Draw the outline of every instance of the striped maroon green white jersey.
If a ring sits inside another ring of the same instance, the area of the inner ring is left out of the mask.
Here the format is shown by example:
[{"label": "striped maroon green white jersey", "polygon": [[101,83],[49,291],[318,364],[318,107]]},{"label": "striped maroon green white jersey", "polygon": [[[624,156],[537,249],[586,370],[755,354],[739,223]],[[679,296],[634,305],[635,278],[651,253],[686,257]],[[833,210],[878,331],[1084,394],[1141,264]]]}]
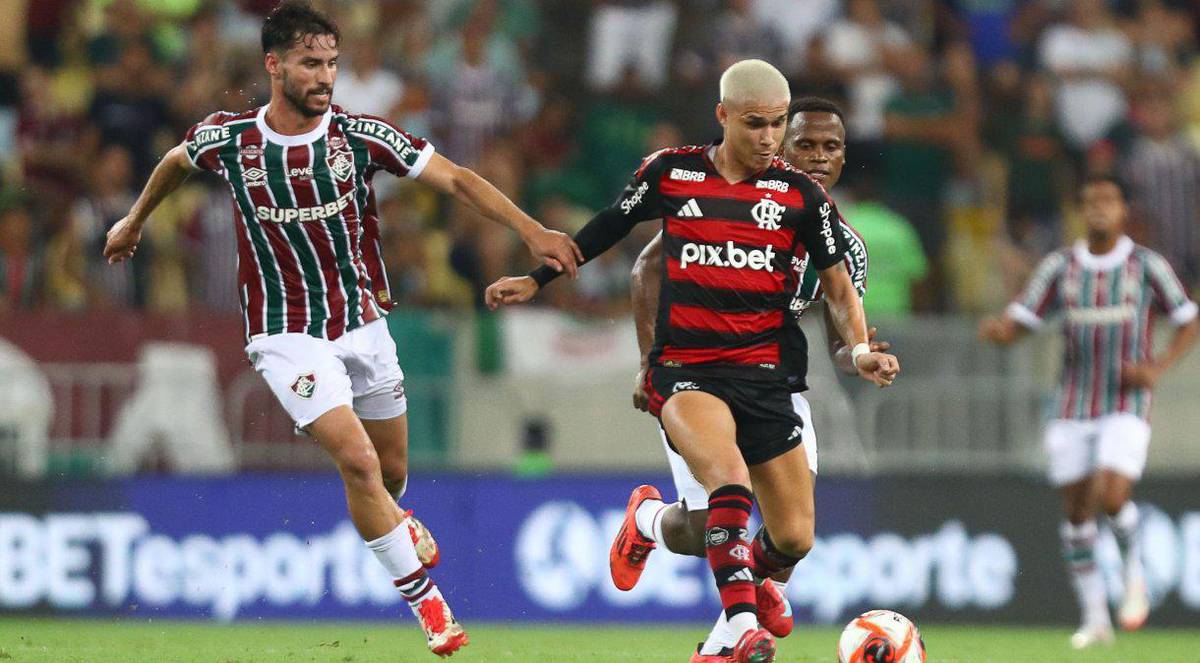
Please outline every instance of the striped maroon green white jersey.
[{"label": "striped maroon green white jersey", "polygon": [[266,107],[240,114],[216,112],[189,130],[185,142],[188,159],[198,168],[219,173],[230,186],[238,235],[238,285],[244,313],[246,340],[281,333],[303,333],[330,340],[384,315],[392,303],[380,255],[378,219],[371,177],[381,169],[398,176],[417,177],[433,155],[433,146],[377,117],[349,114],[335,105],[323,116],[318,127],[306,134],[292,136],[275,133],[264,121]]},{"label": "striped maroon green white jersey", "polygon": [[1184,325],[1196,317],[1197,309],[1164,257],[1122,236],[1112,251],[1104,255],[1091,254],[1082,240],[1073,247],[1052,253],[1038,266],[1023,294],[1006,309],[1011,318],[1029,328],[1039,328],[1045,318],[1055,313],[1063,313],[1066,347],[1054,417],[1064,419],[1091,419],[1114,413],[1131,413],[1146,419],[1152,394],[1149,389],[1121,387],[1120,377],[1122,362],[1137,363],[1152,358],[1152,325],[1157,314],[1166,314],[1175,325]]}]

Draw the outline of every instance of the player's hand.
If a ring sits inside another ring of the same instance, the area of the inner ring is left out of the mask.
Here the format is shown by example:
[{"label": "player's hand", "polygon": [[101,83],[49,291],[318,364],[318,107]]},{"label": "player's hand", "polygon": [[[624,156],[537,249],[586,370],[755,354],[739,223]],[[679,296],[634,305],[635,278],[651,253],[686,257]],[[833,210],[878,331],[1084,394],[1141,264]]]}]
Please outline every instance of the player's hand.
[{"label": "player's hand", "polygon": [[1121,386],[1132,388],[1154,388],[1163,371],[1152,362],[1132,363],[1123,361],[1121,372]]},{"label": "player's hand", "polygon": [[900,370],[898,359],[890,354],[879,352],[869,352],[859,356],[855,366],[859,375],[865,379],[872,382],[881,388],[890,386],[894,381]]},{"label": "player's hand", "polygon": [[[851,348],[845,345],[843,341],[839,338],[834,342],[837,349],[833,358],[835,366],[847,374],[852,375],[857,374],[857,369],[853,366]],[[892,347],[890,342],[876,339],[878,329],[871,326],[868,330],[869,347],[871,352],[887,352]]]},{"label": "player's hand", "polygon": [[1004,318],[995,316],[990,316],[981,320],[978,331],[978,338],[982,341],[1002,344],[1006,344],[1012,342],[1014,335],[1010,322]]},{"label": "player's hand", "polygon": [[633,394],[633,404],[634,408],[644,412],[648,412],[649,402],[649,395],[645,388],[645,381],[647,370],[644,366],[638,372],[635,378]]},{"label": "player's hand", "polygon": [[502,305],[507,305],[523,303],[533,298],[540,288],[536,281],[532,277],[526,276],[520,277],[503,277],[488,287],[485,292],[485,302],[490,310],[496,310]]},{"label": "player's hand", "polygon": [[578,278],[578,266],[584,262],[583,254],[575,242],[567,235],[561,232],[540,227],[526,237],[525,241],[530,251],[547,265],[559,272],[565,271],[571,278]]},{"label": "player's hand", "polygon": [[111,227],[106,234],[106,242],[103,252],[103,256],[108,259],[109,264],[119,263],[134,256],[141,238],[142,224],[134,221],[127,215]]}]

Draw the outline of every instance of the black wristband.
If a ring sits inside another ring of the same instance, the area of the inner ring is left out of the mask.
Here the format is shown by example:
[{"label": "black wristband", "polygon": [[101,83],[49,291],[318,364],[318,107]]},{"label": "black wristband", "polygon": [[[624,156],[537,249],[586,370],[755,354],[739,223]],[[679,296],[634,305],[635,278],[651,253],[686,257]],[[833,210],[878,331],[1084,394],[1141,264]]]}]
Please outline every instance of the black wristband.
[{"label": "black wristband", "polygon": [[530,272],[528,276],[534,279],[541,288],[562,274],[546,265],[542,265]]}]

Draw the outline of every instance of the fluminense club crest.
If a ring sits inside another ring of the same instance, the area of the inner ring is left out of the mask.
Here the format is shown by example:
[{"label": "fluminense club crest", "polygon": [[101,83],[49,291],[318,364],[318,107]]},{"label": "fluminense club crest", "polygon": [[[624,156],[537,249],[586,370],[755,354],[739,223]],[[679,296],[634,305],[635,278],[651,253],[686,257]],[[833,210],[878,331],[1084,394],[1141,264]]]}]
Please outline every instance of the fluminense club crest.
[{"label": "fluminense club crest", "polygon": [[311,398],[315,390],[316,382],[315,373],[309,373],[298,376],[291,386],[290,389],[300,397],[306,399]]},{"label": "fluminense club crest", "polygon": [[353,162],[347,153],[343,152],[338,152],[331,157],[328,164],[331,170],[338,179],[342,181],[347,181],[350,177],[353,171]]}]

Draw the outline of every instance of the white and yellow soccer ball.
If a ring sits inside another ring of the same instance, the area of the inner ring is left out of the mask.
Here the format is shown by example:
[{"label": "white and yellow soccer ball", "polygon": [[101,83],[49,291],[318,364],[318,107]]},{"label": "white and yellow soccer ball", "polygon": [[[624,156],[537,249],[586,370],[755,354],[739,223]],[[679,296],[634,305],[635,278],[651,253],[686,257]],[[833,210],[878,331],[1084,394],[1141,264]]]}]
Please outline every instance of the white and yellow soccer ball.
[{"label": "white and yellow soccer ball", "polygon": [[925,647],[917,628],[910,620],[896,612],[885,610],[873,610],[860,615],[847,624],[840,637],[837,649],[839,663],[924,663],[926,659]]}]

